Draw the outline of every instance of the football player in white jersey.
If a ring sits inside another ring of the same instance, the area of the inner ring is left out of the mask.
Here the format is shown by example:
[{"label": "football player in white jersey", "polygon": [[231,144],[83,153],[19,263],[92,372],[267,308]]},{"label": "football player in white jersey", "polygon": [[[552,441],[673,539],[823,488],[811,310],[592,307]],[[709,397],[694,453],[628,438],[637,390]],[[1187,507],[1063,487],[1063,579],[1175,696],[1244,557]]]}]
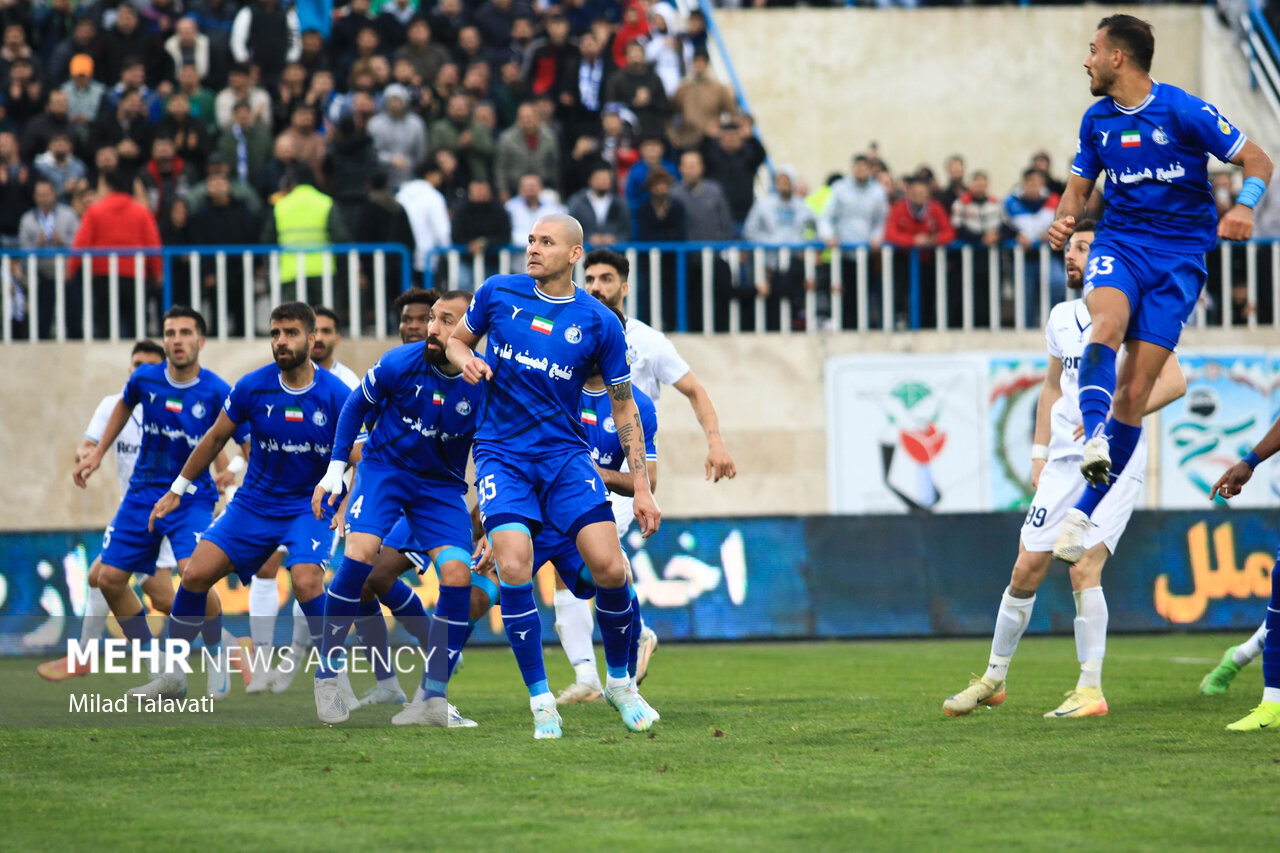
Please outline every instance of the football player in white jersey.
[{"label": "football player in white jersey", "polygon": [[[715,482],[736,476],[736,466],[726,447],[720,428],[718,415],[709,394],[665,335],[637,319],[627,318],[625,328],[633,385],[658,403],[663,385],[671,385],[687,397],[706,436],[708,450],[704,465],[706,478]],[[557,703],[562,704],[599,700],[602,692],[592,641],[593,621],[589,603],[573,596],[560,582],[557,575],[557,590],[554,598],[557,633],[575,671],[575,682],[558,694]],[[584,289],[616,311],[625,312],[630,267],[625,255],[605,248],[589,252],[584,261]],[[658,643],[657,635],[645,625],[641,633],[637,670],[637,683],[645,678],[649,661]],[[621,538],[634,520],[630,498],[614,494],[610,498]]]},{"label": "football player in white jersey", "polygon": [[[1059,526],[1086,486],[1078,473],[1083,451],[1083,427],[1078,401],[1078,371],[1082,354],[1089,341],[1090,316],[1083,299],[1075,298],[1053,307],[1046,329],[1050,365],[1037,407],[1032,463],[1032,484],[1037,489],[1022,528],[1018,556],[998,611],[988,666],[985,674],[945,701],[943,707],[948,716],[968,715],[980,705],[995,706],[1004,702],[1006,674],[1018,642],[1030,622],[1036,593],[1053,561],[1052,551]],[[1145,432],[1130,462],[1109,491],[1086,536],[1084,557],[1069,568],[1077,615],[1073,625],[1081,670],[1076,687],[1058,707],[1044,715],[1048,718],[1102,716],[1109,711],[1100,686],[1108,613],[1100,582],[1103,566],[1114,550],[1141,493],[1146,452]],[[1080,290],[1094,234],[1094,222],[1081,220],[1066,247],[1068,288]],[[1176,358],[1168,358],[1148,402],[1147,415],[1185,394],[1186,382]]]},{"label": "football player in white jersey", "polygon": [[[127,490],[141,442],[141,412],[136,410],[117,437],[113,448],[121,498]],[[155,575],[143,578],[141,585],[156,611],[167,614],[174,596],[171,572],[177,565],[167,539],[162,542]],[[80,639],[81,646],[101,638],[109,612],[108,603],[96,585],[100,562],[96,557],[89,571],[89,588]],[[99,445],[108,417],[122,394],[116,393],[103,398],[94,413],[76,452],[77,464]],[[136,341],[131,353],[130,372],[145,364],[157,364],[165,360],[164,348],[150,340]],[[86,674],[88,670],[75,670],[67,657],[41,663],[36,669],[42,677],[55,681]]]}]

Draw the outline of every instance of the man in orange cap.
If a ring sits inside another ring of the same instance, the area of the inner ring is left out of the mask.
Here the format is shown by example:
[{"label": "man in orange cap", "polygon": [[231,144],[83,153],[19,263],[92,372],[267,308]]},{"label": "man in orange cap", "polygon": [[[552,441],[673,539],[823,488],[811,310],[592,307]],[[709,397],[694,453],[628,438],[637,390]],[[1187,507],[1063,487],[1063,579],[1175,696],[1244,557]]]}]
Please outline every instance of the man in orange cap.
[{"label": "man in orange cap", "polygon": [[106,89],[104,85],[93,78],[95,65],[91,56],[82,53],[72,57],[69,66],[71,78],[60,88],[67,95],[68,105],[68,116],[74,125],[81,126],[93,121],[97,114]]}]

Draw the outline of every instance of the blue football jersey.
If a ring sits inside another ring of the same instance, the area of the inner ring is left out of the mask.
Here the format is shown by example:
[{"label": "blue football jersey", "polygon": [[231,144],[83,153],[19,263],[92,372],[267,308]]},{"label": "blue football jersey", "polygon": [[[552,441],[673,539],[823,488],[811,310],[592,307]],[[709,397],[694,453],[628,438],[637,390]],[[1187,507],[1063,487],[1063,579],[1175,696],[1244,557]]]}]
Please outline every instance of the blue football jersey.
[{"label": "blue football jersey", "polygon": [[[175,382],[169,375],[167,362],[141,366],[131,374],[122,391],[123,402],[129,407],[142,406],[143,436],[137,462],[130,480],[129,491],[153,500],[158,498],[181,472],[190,454],[216,420],[230,389],[224,380],[207,368],[202,368],[195,379],[182,383]],[[208,471],[203,471],[192,481],[196,488],[195,497],[204,500],[217,500],[217,490]]]},{"label": "blue football jersey", "polygon": [[351,391],[337,376],[317,365],[313,382],[303,390],[285,387],[279,368],[273,362],[242,377],[231,390],[223,406],[228,418],[239,425],[247,425],[250,433],[250,452],[243,484],[237,491],[233,501],[263,515],[292,516],[310,512],[312,491],[325,474],[341,409]]},{"label": "blue football jersey", "polygon": [[1210,154],[1225,163],[1237,155],[1247,138],[1208,103],[1176,87],[1153,81],[1152,92],[1137,108],[1122,108],[1109,96],[1094,103],[1084,114],[1072,173],[1091,180],[1105,173],[1105,207],[1098,233],[1130,240],[1136,245],[1176,252],[1203,252],[1216,246],[1218,216],[1207,173]]},{"label": "blue football jersey", "polygon": [[[600,468],[619,471],[626,458],[617,434],[617,427],[612,416],[611,400],[606,390],[592,392],[584,389],[581,398],[581,421],[586,430],[593,460]],[[646,458],[650,461],[657,461],[656,439],[657,425],[656,409],[650,397],[633,387],[633,392],[644,432]]]},{"label": "blue football jersey", "polygon": [[425,361],[426,342],[414,342],[396,347],[386,352],[364,377],[358,390],[374,407],[376,421],[363,448],[363,459],[406,470],[427,478],[446,481],[465,489],[466,466],[485,389],[481,386],[468,385],[459,375],[450,376]]},{"label": "blue football jersey", "polygon": [[476,435],[477,442],[502,442],[504,452],[533,456],[587,450],[586,432],[580,418],[581,390],[598,363],[606,384],[611,385],[631,380],[623,326],[607,307],[578,287],[570,296],[554,298],[542,293],[531,276],[523,275],[492,276],[479,288],[462,322],[475,336],[489,335],[485,358],[492,370]]}]

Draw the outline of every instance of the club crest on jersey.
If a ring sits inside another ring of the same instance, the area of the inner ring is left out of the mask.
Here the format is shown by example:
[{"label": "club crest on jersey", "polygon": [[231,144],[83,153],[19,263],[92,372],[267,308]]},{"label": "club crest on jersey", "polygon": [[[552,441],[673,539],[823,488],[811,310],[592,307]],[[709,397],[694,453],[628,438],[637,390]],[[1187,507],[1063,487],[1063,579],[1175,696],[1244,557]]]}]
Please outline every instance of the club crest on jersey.
[{"label": "club crest on jersey", "polygon": [[564,337],[567,342],[571,344],[577,344],[581,341],[582,337],[580,328],[576,326],[572,326],[564,331]]},{"label": "club crest on jersey", "polygon": [[616,433],[617,431],[616,425],[614,419],[610,416],[605,419],[602,426],[603,430],[608,433]]},{"label": "club crest on jersey", "polygon": [[1168,145],[1170,140],[1160,127],[1158,128],[1152,132],[1152,140],[1158,145]]},{"label": "club crest on jersey", "polygon": [[191,410],[192,415],[197,418],[203,418],[206,413],[206,408],[201,402],[197,401],[193,406]]},{"label": "club crest on jersey", "polygon": [[327,422],[327,417],[322,410],[317,409],[312,415],[312,422],[317,426],[323,427]]},{"label": "club crest on jersey", "polygon": [[466,416],[471,412],[471,405],[468,399],[461,399],[455,406],[455,410],[459,415]]}]

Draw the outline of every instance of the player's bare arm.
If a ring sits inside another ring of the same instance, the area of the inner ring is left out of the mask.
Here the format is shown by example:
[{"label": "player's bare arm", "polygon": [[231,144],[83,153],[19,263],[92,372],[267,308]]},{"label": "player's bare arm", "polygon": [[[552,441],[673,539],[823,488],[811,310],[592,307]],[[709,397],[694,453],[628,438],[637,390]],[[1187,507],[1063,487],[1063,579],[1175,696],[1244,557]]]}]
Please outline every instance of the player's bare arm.
[{"label": "player's bare arm", "polygon": [[608,387],[620,444],[632,474],[634,494],[634,512],[641,525],[642,535],[646,537],[657,531],[660,524],[661,514],[653,495],[648,477],[648,467],[645,455],[643,426],[633,395],[630,380]]},{"label": "player's bare arm", "polygon": [[[1238,201],[1220,219],[1218,233],[1220,238],[1233,241],[1245,241],[1251,238],[1253,231],[1253,207]],[[1269,183],[1273,170],[1273,165],[1269,156],[1258,146],[1251,141],[1246,141],[1231,163],[1242,167],[1245,181],[1255,177],[1264,184]]]},{"label": "player's bare arm", "polygon": [[163,518],[179,506],[181,499],[191,482],[209,469],[219,455],[225,456],[225,446],[232,438],[237,425],[222,411],[214,424],[206,433],[190,454],[179,475],[170,488],[154,505],[148,523],[148,530],[153,530],[156,518]]},{"label": "player's bare arm", "polygon": [[708,452],[705,464],[706,479],[717,482],[722,478],[732,478],[736,476],[736,464],[727,450],[720,429],[718,414],[708,392],[691,370],[674,383],[674,387],[687,397],[706,436],[708,447]]},{"label": "player's bare arm", "polygon": [[77,486],[85,488],[90,475],[99,468],[106,449],[112,447],[116,439],[131,415],[132,409],[119,399],[112,410],[104,429],[100,443],[85,457],[78,461],[73,473],[73,479]]},{"label": "player's bare arm", "polygon": [[473,385],[492,378],[492,370],[484,360],[476,354],[475,349],[480,339],[459,324],[454,329],[446,343],[446,356],[452,365],[462,371],[462,376],[467,383]]},{"label": "player's bare arm", "polygon": [[1048,459],[1048,447],[1051,437],[1051,414],[1053,406],[1062,396],[1061,379],[1063,365],[1060,358],[1050,357],[1046,377],[1037,406],[1032,455],[1032,473],[1031,480],[1033,488],[1038,488],[1040,476]]},{"label": "player's bare arm", "polygon": [[1062,251],[1074,231],[1077,219],[1082,217],[1093,190],[1096,179],[1088,179],[1072,174],[1062,195],[1056,210],[1055,220],[1048,230],[1048,238],[1050,246],[1054,251]]}]

